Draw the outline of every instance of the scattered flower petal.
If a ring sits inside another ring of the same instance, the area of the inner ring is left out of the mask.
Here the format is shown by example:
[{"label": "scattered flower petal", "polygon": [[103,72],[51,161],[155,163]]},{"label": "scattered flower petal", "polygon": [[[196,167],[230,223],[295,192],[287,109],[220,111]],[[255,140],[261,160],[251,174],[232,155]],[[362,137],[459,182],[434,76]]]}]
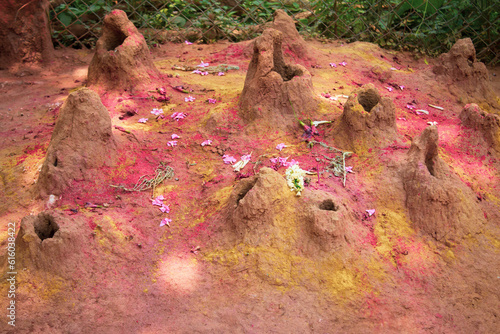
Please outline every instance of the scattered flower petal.
[{"label": "scattered flower petal", "polygon": [[140,123],[146,123],[148,120],[148,118],[141,118],[137,121]]},{"label": "scattered flower petal", "polygon": [[186,117],[188,116],[184,113],[180,112],[176,112],[171,115],[171,118],[177,121]]},{"label": "scattered flower petal", "polygon": [[283,143],[281,143],[277,145],[276,148],[276,149],[280,151],[287,146]]},{"label": "scattered flower petal", "polygon": [[160,107],[160,109],[154,108],[151,112],[151,114],[154,114],[155,116],[159,116],[164,113],[163,112],[163,111]]},{"label": "scattered flower petal", "polygon": [[180,137],[180,136],[176,134],[172,134],[171,138],[174,139],[179,139]]},{"label": "scattered flower petal", "polygon": [[201,62],[198,66],[197,64],[197,67],[203,67],[201,68],[205,67],[208,67],[209,65],[209,63],[204,63],[202,60]]},{"label": "scattered flower petal", "polygon": [[435,121],[431,121],[426,123],[431,126],[436,125],[439,123]]},{"label": "scattered flower petal", "polygon": [[416,112],[418,115],[423,114],[427,114],[428,116],[429,112],[426,110],[422,109],[418,109],[417,111],[416,109]]},{"label": "scattered flower petal", "polygon": [[334,63],[330,63],[329,65],[332,67],[336,68],[338,66]]},{"label": "scattered flower petal", "polygon": [[399,117],[398,119],[403,121],[407,121],[408,120],[404,117]]},{"label": "scattered flower petal", "polygon": [[249,155],[245,155],[241,157],[241,160],[246,161],[250,161],[251,159],[251,154],[247,154]]},{"label": "scattered flower petal", "polygon": [[235,172],[239,172],[242,168],[244,168],[249,161],[250,160],[241,160],[239,161],[233,165],[232,166]]},{"label": "scattered flower petal", "polygon": [[177,146],[177,141],[168,141],[167,144],[167,146],[172,147]]},{"label": "scattered flower petal", "polygon": [[224,76],[225,74],[225,72],[218,72],[218,76]]},{"label": "scattered flower petal", "polygon": [[191,45],[194,43],[187,41],[189,40],[185,40],[185,44],[187,45]]},{"label": "scattered flower petal", "polygon": [[162,201],[166,198],[163,197],[163,195],[160,195],[153,200],[152,201],[152,205],[159,206],[160,206],[160,207],[164,205]]},{"label": "scattered flower petal", "polygon": [[202,74],[202,71],[198,70],[200,69],[195,69],[197,70],[192,71],[192,74]]},{"label": "scattered flower petal", "polygon": [[391,87],[384,87],[390,92],[394,91],[393,90],[393,88]]},{"label": "scattered flower petal", "polygon": [[170,227],[170,222],[172,222],[172,220],[168,218],[164,218],[160,223],[160,227],[164,226],[166,225]]},{"label": "scattered flower petal", "polygon": [[208,139],[204,141],[201,143],[201,146],[211,145],[212,144],[212,140]]},{"label": "scattered flower petal", "polygon": [[159,87],[161,88],[157,88],[157,90],[159,94],[164,96],[166,95],[166,91],[164,87]]},{"label": "scattered flower petal", "polygon": [[405,87],[404,85],[399,85],[399,87],[402,91]]},{"label": "scattered flower petal", "polygon": [[442,107],[430,104],[427,105],[429,106],[436,109],[440,110],[444,110],[444,108]]},{"label": "scattered flower petal", "polygon": [[338,64],[345,67],[347,65],[348,64],[344,61],[340,63]]},{"label": "scattered flower petal", "polygon": [[163,95],[159,95],[161,96],[156,97],[156,100],[159,102],[165,102],[170,100],[170,97],[167,97]]},{"label": "scattered flower petal", "polygon": [[169,213],[170,211],[170,209],[168,205],[162,204],[161,208],[160,206],[160,211],[164,213]]},{"label": "scattered flower petal", "polygon": [[290,167],[298,164],[298,161],[297,161],[293,159],[291,161],[283,163],[283,166],[288,167]]},{"label": "scattered flower petal", "polygon": [[411,105],[412,104],[408,104],[407,103],[406,108],[411,110],[415,109],[415,106]]},{"label": "scattered flower petal", "polygon": [[345,172],[348,173],[354,173],[353,168],[352,166],[346,166],[345,168]]},{"label": "scattered flower petal", "polygon": [[373,216],[371,215],[375,214],[375,209],[370,209],[366,210],[366,211],[369,216]]},{"label": "scattered flower petal", "polygon": [[191,102],[195,101],[195,98],[191,96],[187,96],[189,97],[185,97],[185,102]]},{"label": "scattered flower petal", "polygon": [[208,101],[209,103],[214,104],[218,101],[215,99],[209,98]]},{"label": "scattered flower petal", "polygon": [[395,71],[397,70],[397,68],[391,67],[390,70]]},{"label": "scattered flower petal", "polygon": [[313,126],[317,127],[318,125],[332,123],[332,121],[313,121],[312,124]]},{"label": "scattered flower petal", "polygon": [[201,75],[205,76],[209,74],[207,71],[203,71],[205,72],[201,72]]},{"label": "scattered flower petal", "polygon": [[236,162],[236,159],[232,156],[227,155],[223,155],[223,162],[226,164],[232,164]]}]

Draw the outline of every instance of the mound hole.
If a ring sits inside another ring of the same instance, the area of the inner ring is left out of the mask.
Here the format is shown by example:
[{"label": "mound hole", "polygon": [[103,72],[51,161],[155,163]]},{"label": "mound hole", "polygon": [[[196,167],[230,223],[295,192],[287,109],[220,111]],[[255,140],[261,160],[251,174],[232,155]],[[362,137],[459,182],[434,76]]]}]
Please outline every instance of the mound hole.
[{"label": "mound hole", "polygon": [[52,238],[54,235],[59,229],[59,225],[55,222],[53,217],[49,215],[40,215],[34,225],[34,228],[35,232],[42,241],[49,238]]},{"label": "mound hole", "polygon": [[111,51],[115,49],[123,43],[127,37],[123,32],[119,31],[115,31],[113,35],[109,37],[106,41],[105,47],[107,51]]},{"label": "mound hole", "polygon": [[56,167],[58,166],[58,158],[56,157],[53,164],[55,168]]},{"label": "mound hole", "polygon": [[293,79],[293,77],[303,75],[303,71],[299,68],[295,66],[286,64],[283,58],[281,48],[281,44],[275,46],[273,56],[273,60],[274,66],[272,70],[280,75],[285,82]]},{"label": "mound hole", "polygon": [[433,158],[433,153],[432,155],[429,151],[426,155],[425,160],[425,164],[429,172],[432,176],[435,176],[435,162]]},{"label": "mound hole", "polygon": [[435,167],[438,155],[438,151],[437,140],[435,141],[429,141],[427,145],[425,154],[425,158],[424,162],[429,172],[432,176],[436,176],[436,172]]},{"label": "mound hole", "polygon": [[257,178],[256,178],[250,182],[246,183],[242,189],[238,194],[237,200],[236,201],[236,202],[238,206],[240,202],[246,195],[255,185],[257,181]]},{"label": "mound hole", "polygon": [[319,205],[319,209],[329,211],[336,211],[340,208],[330,199],[329,199],[322,201]]},{"label": "mound hole", "polygon": [[380,100],[380,96],[378,94],[375,90],[369,90],[359,93],[358,97],[358,101],[363,107],[365,111],[369,112],[378,104]]}]

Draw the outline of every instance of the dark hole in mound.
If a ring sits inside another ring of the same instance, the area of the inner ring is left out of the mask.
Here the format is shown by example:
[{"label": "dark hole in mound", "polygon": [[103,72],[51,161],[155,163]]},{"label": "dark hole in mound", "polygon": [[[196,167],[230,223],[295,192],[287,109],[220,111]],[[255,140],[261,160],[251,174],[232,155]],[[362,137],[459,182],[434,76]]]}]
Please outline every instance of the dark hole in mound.
[{"label": "dark hole in mound", "polygon": [[428,152],[425,158],[425,164],[429,172],[432,176],[435,176],[434,162],[433,155],[429,153]]},{"label": "dark hole in mound", "polygon": [[274,60],[274,66],[272,70],[273,71],[279,74],[285,82],[293,79],[294,78],[292,77],[304,75],[301,69],[296,66],[286,64],[282,58],[282,56],[279,51],[278,52],[275,48],[273,62]]},{"label": "dark hole in mound", "polygon": [[48,238],[52,238],[54,235],[59,229],[59,225],[55,222],[53,217],[49,215],[39,215],[36,222],[35,221],[34,228],[35,232],[42,241]]},{"label": "dark hole in mound", "polygon": [[239,193],[236,201],[237,205],[239,205],[240,200],[244,198],[248,192],[252,189],[257,181],[257,178],[256,178],[250,182],[246,183]]},{"label": "dark hole in mound", "polygon": [[57,157],[56,157],[53,164],[56,168],[58,164],[58,160]]},{"label": "dark hole in mound", "polygon": [[427,144],[425,156],[425,164],[429,172],[432,176],[436,176],[435,166],[438,154],[438,152],[437,141],[432,142],[432,141]]},{"label": "dark hole in mound", "polygon": [[280,74],[283,79],[283,81],[289,81],[293,79],[293,77],[302,75],[302,71],[300,69],[292,67],[293,66],[284,66],[282,71],[278,72]]},{"label": "dark hole in mound", "polygon": [[105,47],[107,51],[111,51],[115,49],[123,43],[127,37],[123,32],[119,31],[115,31],[113,35],[108,37],[107,41],[106,39]]},{"label": "dark hole in mound", "polygon": [[372,90],[367,90],[367,91],[359,93],[358,97],[358,101],[363,107],[365,111],[369,112],[379,103],[380,99],[376,91]]},{"label": "dark hole in mound", "polygon": [[326,199],[319,204],[319,209],[323,210],[332,211],[336,211],[340,208],[330,199]]}]

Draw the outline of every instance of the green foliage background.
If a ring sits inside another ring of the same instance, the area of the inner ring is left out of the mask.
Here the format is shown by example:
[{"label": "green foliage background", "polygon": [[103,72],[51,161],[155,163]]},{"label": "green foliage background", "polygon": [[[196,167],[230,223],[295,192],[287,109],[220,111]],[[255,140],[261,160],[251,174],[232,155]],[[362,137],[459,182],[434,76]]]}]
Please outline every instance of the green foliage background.
[{"label": "green foliage background", "polygon": [[[499,16],[500,12],[500,1],[496,0],[311,0],[281,0],[272,2],[257,0],[193,0],[189,1],[169,0],[66,0],[61,4],[51,6],[50,16],[53,27],[53,36],[56,44],[79,47],[83,46],[92,47],[99,35],[100,24],[105,14],[114,9],[123,9],[138,28],[176,31],[185,39],[209,42],[219,39],[226,39],[235,42],[256,37],[261,32],[257,27],[273,20],[274,10],[283,9],[295,18],[297,29],[307,37],[333,39],[342,39],[348,42],[357,41],[370,41],[387,48],[409,50],[434,55],[448,51],[457,39],[468,37],[472,39],[481,60],[494,65],[499,62],[500,32]],[[87,33],[82,36],[72,33],[75,27],[87,29]],[[151,43],[155,43],[155,33],[147,35]]]}]

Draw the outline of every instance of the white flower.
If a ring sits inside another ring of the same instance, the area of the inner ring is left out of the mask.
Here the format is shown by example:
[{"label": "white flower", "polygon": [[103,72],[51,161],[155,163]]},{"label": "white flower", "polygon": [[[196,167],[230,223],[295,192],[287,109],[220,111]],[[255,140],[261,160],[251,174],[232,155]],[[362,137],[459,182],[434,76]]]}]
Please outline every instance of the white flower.
[{"label": "white flower", "polygon": [[296,195],[299,196],[301,195],[301,192],[304,188],[304,176],[306,175],[306,171],[302,170],[297,163],[288,168],[287,169],[285,173],[286,177],[287,184],[289,187],[291,191],[297,191]]}]

